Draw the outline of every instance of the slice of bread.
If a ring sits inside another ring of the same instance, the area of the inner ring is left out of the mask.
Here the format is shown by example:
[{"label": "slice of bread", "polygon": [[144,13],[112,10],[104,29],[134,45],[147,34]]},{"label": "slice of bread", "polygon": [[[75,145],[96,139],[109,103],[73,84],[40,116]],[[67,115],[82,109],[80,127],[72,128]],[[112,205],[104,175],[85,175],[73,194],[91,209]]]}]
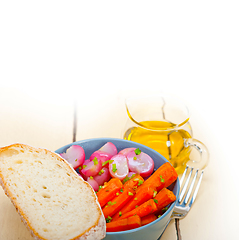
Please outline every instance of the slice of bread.
[{"label": "slice of bread", "polygon": [[[23,144],[13,144],[0,149],[0,182],[6,194],[11,200],[22,219],[30,231],[34,239],[55,240],[95,240],[104,238],[106,233],[106,223],[95,193],[89,184],[83,180],[67,162],[57,154],[46,149],[36,148]],[[1,214],[4,214],[4,209],[1,209]]]}]

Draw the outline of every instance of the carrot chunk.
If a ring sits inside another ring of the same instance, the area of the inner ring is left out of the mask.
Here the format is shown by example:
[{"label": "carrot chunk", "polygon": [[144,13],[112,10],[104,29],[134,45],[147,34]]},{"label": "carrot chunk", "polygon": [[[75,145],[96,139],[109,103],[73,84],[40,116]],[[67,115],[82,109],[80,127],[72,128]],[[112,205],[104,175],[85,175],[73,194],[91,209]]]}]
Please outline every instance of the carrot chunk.
[{"label": "carrot chunk", "polygon": [[111,178],[111,180],[97,192],[97,195],[100,206],[102,207],[110,201],[115,197],[117,192],[121,189],[123,185],[121,181],[117,178]]},{"label": "carrot chunk", "polygon": [[116,220],[118,221],[111,221],[113,222],[106,223],[106,231],[109,232],[115,232],[128,230],[136,228],[141,226],[141,218],[137,215],[127,218],[123,219]]},{"label": "carrot chunk", "polygon": [[129,201],[126,204],[120,211],[113,216],[113,220],[115,220],[119,218],[120,216],[134,209],[135,209],[135,207],[140,205],[149,200],[150,199],[152,199],[155,193],[155,189],[148,185],[144,188],[143,188],[135,194],[134,198],[133,198]]},{"label": "carrot chunk", "polygon": [[153,186],[156,187],[157,191],[161,191],[160,190],[169,186],[177,179],[178,175],[176,171],[172,165],[168,162],[166,162],[155,171],[144,183],[137,191],[139,191],[139,189],[144,187],[147,185]]},{"label": "carrot chunk", "polygon": [[135,190],[141,185],[143,184],[144,180],[145,179],[138,174],[134,174],[136,175],[134,176],[124,183],[124,187],[129,187]]},{"label": "carrot chunk", "polygon": [[102,210],[105,217],[106,218],[110,216],[111,217],[119,211],[128,201],[134,197],[135,193],[135,192],[132,188],[126,187],[128,188],[122,188],[122,191],[117,194],[119,195],[114,198],[106,205],[104,207]]},{"label": "carrot chunk", "polygon": [[175,201],[176,199],[176,197],[173,192],[167,189],[168,188],[164,188],[159,192],[158,192],[154,199],[155,202],[158,209],[155,214],[162,214],[162,209],[166,207],[169,204]]},{"label": "carrot chunk", "polygon": [[147,215],[141,218],[141,225],[143,226],[152,222],[157,219],[157,216],[154,214],[150,214],[148,215]]},{"label": "carrot chunk", "polygon": [[153,199],[151,199],[147,201],[142,204],[136,208],[124,214],[122,214],[122,215],[119,219],[127,218],[131,216],[137,215],[141,217],[143,217],[147,215],[155,212],[156,210],[157,212],[157,207]]}]

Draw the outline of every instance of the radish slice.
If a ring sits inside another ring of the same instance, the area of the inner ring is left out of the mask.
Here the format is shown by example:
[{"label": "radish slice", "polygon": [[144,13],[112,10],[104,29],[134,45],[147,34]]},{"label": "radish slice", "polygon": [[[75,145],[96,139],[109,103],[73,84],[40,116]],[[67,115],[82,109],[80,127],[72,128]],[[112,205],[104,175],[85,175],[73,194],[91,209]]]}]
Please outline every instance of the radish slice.
[{"label": "radish slice", "polygon": [[93,177],[96,182],[100,185],[102,185],[105,183],[103,182],[108,182],[110,180],[111,176],[109,172],[109,169],[107,167],[103,167],[98,174]]},{"label": "radish slice", "polygon": [[87,180],[87,182],[91,185],[94,190],[94,191],[98,191],[99,187],[99,184],[92,178],[88,177]]},{"label": "radish slice", "polygon": [[67,160],[70,165],[75,169],[76,169],[84,162],[85,158],[85,154],[84,150],[81,146],[77,145],[73,145],[67,149],[66,152],[67,153],[61,153],[60,155],[66,160]]},{"label": "radish slice", "polygon": [[81,168],[81,173],[87,177],[93,176],[97,175],[102,168],[102,165],[100,161],[99,162],[96,158],[91,161],[88,161],[84,163],[82,169]]},{"label": "radish slice", "polygon": [[122,150],[118,153],[120,154],[124,154],[123,155],[127,156],[127,154],[131,151],[137,149],[135,148],[126,148]]},{"label": "radish slice", "polygon": [[99,150],[103,152],[105,152],[113,156],[117,154],[118,151],[117,150],[116,146],[112,143],[110,142],[108,142],[102,146]]},{"label": "radish slice", "polygon": [[[154,168],[154,162],[152,158],[147,154],[143,152],[142,152],[138,149],[135,150],[130,152],[129,152],[127,156],[129,167],[130,171],[136,172],[138,173],[144,178],[148,177],[153,172]],[[138,150],[139,150],[139,152],[135,151]]]},{"label": "radish slice", "polygon": [[[96,157],[101,163],[103,163],[109,160],[112,156],[111,154],[98,150],[96,151],[91,155],[89,159],[92,160]],[[107,165],[104,165],[108,167],[108,163]]]},{"label": "radish slice", "polygon": [[126,156],[122,155],[123,154],[119,154],[112,157],[112,158],[110,159],[114,161],[109,163],[109,168],[110,174],[112,177],[116,177],[122,180],[128,175],[129,171],[128,162]]}]

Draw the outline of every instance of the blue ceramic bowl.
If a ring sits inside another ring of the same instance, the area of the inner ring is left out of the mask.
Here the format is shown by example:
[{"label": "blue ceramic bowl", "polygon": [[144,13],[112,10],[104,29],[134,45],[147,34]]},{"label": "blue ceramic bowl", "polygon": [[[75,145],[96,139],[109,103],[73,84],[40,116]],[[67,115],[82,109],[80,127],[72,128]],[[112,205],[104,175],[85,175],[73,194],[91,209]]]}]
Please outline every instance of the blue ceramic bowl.
[{"label": "blue ceramic bowl", "polygon": [[[65,150],[72,145],[80,145],[85,151],[86,159],[88,159],[92,153],[100,148],[107,142],[111,142],[117,147],[118,151],[128,147],[133,147],[137,148],[151,156],[154,161],[155,165],[155,169],[159,168],[163,164],[168,161],[163,156],[154,150],[141,144],[127,140],[111,138],[95,138],[91,139],[88,139],[72,143],[62,147],[55,152],[60,153],[67,151]],[[148,239],[153,240],[157,240],[161,236],[165,229],[175,206],[176,201],[169,206],[167,211],[159,218],[153,222],[142,227],[131,230],[119,232],[110,232],[106,234],[105,240],[129,240],[133,239],[142,240]],[[174,192],[178,200],[179,191],[180,187],[179,186],[179,179],[168,188]]]}]

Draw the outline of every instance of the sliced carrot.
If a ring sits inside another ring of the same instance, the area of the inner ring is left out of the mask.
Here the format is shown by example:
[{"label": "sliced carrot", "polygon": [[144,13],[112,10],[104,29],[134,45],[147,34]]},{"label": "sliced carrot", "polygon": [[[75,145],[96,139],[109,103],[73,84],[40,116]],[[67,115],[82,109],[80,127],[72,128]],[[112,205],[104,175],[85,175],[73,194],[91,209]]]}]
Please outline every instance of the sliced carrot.
[{"label": "sliced carrot", "polygon": [[143,217],[147,215],[155,212],[156,210],[157,212],[157,207],[153,199],[151,199],[147,201],[142,204],[136,208],[124,214],[122,214],[122,215],[119,219],[127,218],[134,215],[139,215],[137,216]]},{"label": "sliced carrot", "polygon": [[98,201],[99,201],[101,207],[102,207],[110,201],[115,197],[117,192],[121,189],[123,185],[121,181],[117,178],[111,178],[110,181],[97,192]]},{"label": "sliced carrot", "polygon": [[108,203],[108,204],[104,206],[103,211],[103,215],[104,213],[105,218],[110,217],[111,217],[119,211],[128,201],[134,197],[135,193],[135,192],[132,188],[126,187],[128,188],[122,188],[122,192],[119,192],[118,195],[109,202]]},{"label": "sliced carrot", "polygon": [[135,190],[141,185],[143,184],[144,180],[145,179],[138,174],[135,174],[135,176],[131,178],[127,181],[124,183],[124,187],[129,187]]},{"label": "sliced carrot", "polygon": [[135,207],[140,205],[149,200],[150,199],[152,199],[155,193],[155,189],[152,187],[148,185],[144,188],[143,188],[135,194],[134,198],[133,198],[128,202],[126,204],[122,209],[113,216],[113,220],[115,220],[119,218],[122,215],[134,209],[135,209]]},{"label": "sliced carrot", "polygon": [[154,214],[150,214],[148,215],[147,215],[141,218],[141,225],[143,226],[152,222],[157,219],[157,216]]},{"label": "sliced carrot", "polygon": [[141,226],[141,218],[137,215],[127,218],[123,219],[119,219],[119,220],[107,223],[106,224],[106,231],[109,232],[115,232],[128,230],[136,228]]},{"label": "sliced carrot", "polygon": [[164,188],[155,196],[154,200],[158,209],[155,214],[162,214],[162,209],[166,207],[168,205],[176,200],[176,197],[173,192],[167,189],[168,188]]},{"label": "sliced carrot", "polygon": [[166,162],[155,171],[144,183],[141,187],[137,189],[137,191],[141,188],[145,187],[146,185],[155,186],[157,190],[158,191],[169,186],[177,179],[178,175],[176,171],[172,165],[168,162]]}]

